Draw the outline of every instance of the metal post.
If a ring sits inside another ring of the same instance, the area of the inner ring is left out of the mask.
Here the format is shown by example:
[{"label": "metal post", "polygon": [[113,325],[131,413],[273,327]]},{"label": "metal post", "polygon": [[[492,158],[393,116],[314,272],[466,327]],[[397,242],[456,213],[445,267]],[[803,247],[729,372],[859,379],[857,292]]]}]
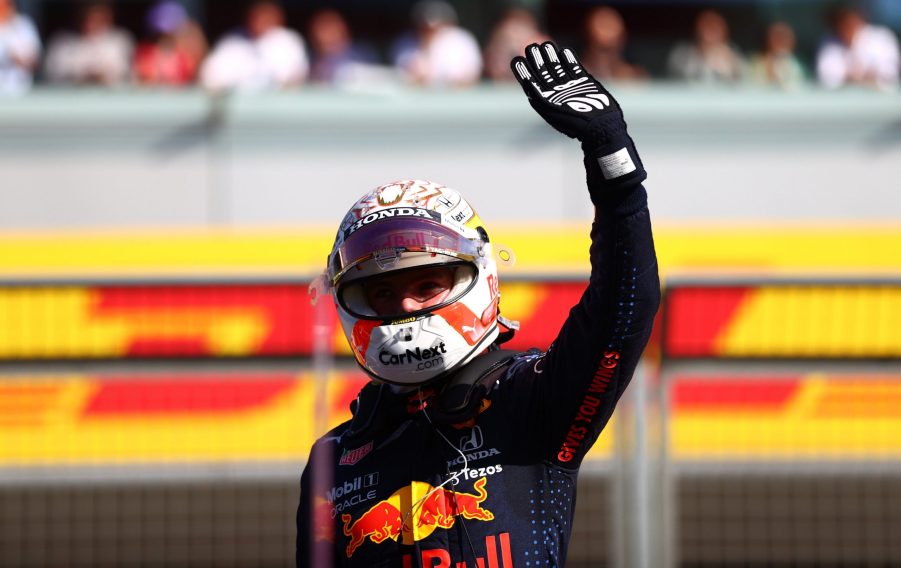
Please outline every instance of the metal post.
[{"label": "metal post", "polygon": [[643,361],[638,367],[617,411],[619,448],[617,454],[620,464],[616,480],[618,493],[615,503],[615,511],[621,522],[614,525],[625,527],[615,535],[616,542],[612,551],[615,565],[631,568],[659,568],[664,560],[663,515],[666,508],[662,502],[664,492],[661,485],[662,429],[660,398],[656,370],[653,364]]},{"label": "metal post", "polygon": [[650,530],[649,471],[647,443],[649,414],[645,368],[642,364],[635,374],[632,385],[634,396],[634,439],[633,468],[634,473],[632,495],[634,509],[631,536],[633,540],[631,544],[633,566],[640,568],[650,568],[649,556],[650,542],[649,534]]},{"label": "metal post", "polygon": [[[313,353],[313,369],[315,384],[313,425],[315,437],[321,436],[327,431],[331,404],[328,394],[328,386],[334,363],[334,355],[332,347],[334,335],[334,321],[331,301],[321,289],[316,291],[317,295],[314,306]],[[333,485],[334,473],[332,465],[324,460],[318,460],[319,467],[313,468],[311,488],[326,488]],[[330,557],[330,548],[316,547],[314,553],[313,566],[332,566],[334,559]],[[314,516],[309,526],[314,526],[318,519]],[[315,512],[314,506],[311,513]]]},{"label": "metal post", "polygon": [[228,179],[230,159],[226,128],[227,115],[229,108],[229,94],[212,94],[208,96],[209,108],[206,119],[208,163],[207,207],[208,225],[212,227],[219,227],[227,225],[232,222]]}]

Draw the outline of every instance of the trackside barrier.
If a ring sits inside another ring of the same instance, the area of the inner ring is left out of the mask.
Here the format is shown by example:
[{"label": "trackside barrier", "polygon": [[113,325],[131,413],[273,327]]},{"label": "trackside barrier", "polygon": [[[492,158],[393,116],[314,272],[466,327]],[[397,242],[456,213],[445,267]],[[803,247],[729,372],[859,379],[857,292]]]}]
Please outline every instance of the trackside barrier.
[{"label": "trackside barrier", "polygon": [[[152,360],[286,358],[307,358],[314,354],[314,310],[308,294],[309,280],[211,281],[181,280],[149,282],[148,281],[49,281],[0,283],[0,362]],[[550,345],[571,306],[577,303],[586,283],[578,279],[537,280],[519,278],[500,284],[503,315],[522,322],[522,330],[508,346],[516,350]],[[351,356],[344,336],[335,323],[334,309],[324,315],[333,332],[326,345],[338,355]]]},{"label": "trackside barrier", "polygon": [[[331,311],[317,314],[309,304],[306,279],[219,280],[15,281],[0,286],[0,566],[81,565],[136,563],[182,566],[239,563],[250,565],[285,565],[293,555],[293,513],[300,470],[315,436],[349,417],[349,404],[367,379],[355,366]],[[525,326],[513,347],[551,344],[570,306],[578,301],[585,283],[578,280],[509,279],[502,287],[504,313]],[[595,528],[574,540],[572,565],[597,565],[597,558],[607,558],[616,531],[600,531],[594,519],[610,517],[614,424],[589,453],[580,526]]]},{"label": "trackside barrier", "polygon": [[896,565],[901,559],[894,532],[901,517],[897,499],[901,492],[901,339],[896,332],[901,321],[901,281],[894,279],[668,280],[660,323],[661,361],[659,382],[653,394],[662,409],[659,451],[652,461],[661,492],[659,523],[649,529],[662,536],[658,553],[664,566],[785,565],[801,566],[844,565]]},{"label": "trackside barrier", "polygon": [[[314,435],[346,417],[349,402],[366,379],[352,364],[341,334],[330,320],[318,340],[340,357],[330,370],[312,365],[316,337],[304,279],[6,282],[0,293],[0,565],[54,565],[53,550],[67,550],[74,564],[93,565],[106,553],[113,564],[135,561],[173,565],[204,565],[240,556],[253,564],[282,565],[292,554],[291,500],[296,502],[296,480]],[[612,424],[589,456],[583,471],[569,566],[787,565],[814,566],[832,563],[893,565],[901,561],[893,530],[901,519],[901,345],[894,332],[901,321],[901,280],[682,280],[669,278],[654,339]],[[509,279],[502,289],[504,314],[524,322],[516,347],[546,346],[585,284],[577,280]],[[237,552],[218,519],[230,512],[258,519]],[[318,392],[324,371],[328,389]]]}]

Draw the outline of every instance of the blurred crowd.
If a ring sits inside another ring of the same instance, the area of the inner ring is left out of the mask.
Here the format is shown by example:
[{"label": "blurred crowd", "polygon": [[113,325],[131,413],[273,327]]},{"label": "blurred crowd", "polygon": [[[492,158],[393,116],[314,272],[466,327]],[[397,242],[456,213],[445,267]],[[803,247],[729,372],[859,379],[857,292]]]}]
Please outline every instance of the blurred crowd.
[{"label": "blurred crowd", "polygon": [[[426,86],[463,87],[483,81],[512,82],[508,61],[527,44],[552,39],[542,28],[535,14],[524,8],[510,8],[495,24],[483,42],[461,25],[453,5],[439,0],[425,0],[412,7],[409,30],[398,37],[382,52],[355,37],[342,12],[325,8],[310,16],[303,31],[289,27],[281,4],[268,0],[255,1],[247,8],[241,28],[209,44],[204,30],[178,1],[161,0],[147,10],[140,42],[131,32],[117,26],[113,5],[106,1],[85,3],[71,29],[42,39],[30,17],[18,11],[14,0],[0,0],[0,94],[26,93],[35,80],[54,85],[146,85],[175,87],[199,85],[210,91],[284,89],[310,83],[350,86],[378,81],[394,81]],[[698,83],[757,84],[791,89],[812,81],[830,89],[854,84],[890,91],[898,89],[901,65],[898,37],[891,29],[869,22],[863,13],[850,7],[831,11],[829,33],[822,38],[810,69],[797,57],[795,32],[787,22],[771,22],[755,53],[744,54],[731,42],[729,21],[718,10],[702,10],[695,19],[693,34],[670,48],[665,65],[668,78]],[[621,81],[642,81],[652,78],[648,71],[628,57],[628,27],[619,11],[609,6],[594,6],[584,15],[581,57],[585,66],[600,78]]]}]

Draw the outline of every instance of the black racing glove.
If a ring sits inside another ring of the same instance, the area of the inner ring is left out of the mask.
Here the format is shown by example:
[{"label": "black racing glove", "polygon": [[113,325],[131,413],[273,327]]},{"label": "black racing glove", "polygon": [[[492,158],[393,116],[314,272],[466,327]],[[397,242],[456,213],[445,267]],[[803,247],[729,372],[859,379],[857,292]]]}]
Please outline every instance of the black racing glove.
[{"label": "black racing glove", "polygon": [[526,57],[515,57],[511,62],[512,71],[528,97],[530,104],[545,121],[558,131],[581,141],[587,175],[587,183],[594,203],[606,202],[612,197],[609,193],[638,186],[647,176],[633,142],[628,133],[620,106],[610,93],[584,69],[571,50],[563,49],[561,53],[553,43],[547,42],[541,45],[531,44],[525,50]]}]

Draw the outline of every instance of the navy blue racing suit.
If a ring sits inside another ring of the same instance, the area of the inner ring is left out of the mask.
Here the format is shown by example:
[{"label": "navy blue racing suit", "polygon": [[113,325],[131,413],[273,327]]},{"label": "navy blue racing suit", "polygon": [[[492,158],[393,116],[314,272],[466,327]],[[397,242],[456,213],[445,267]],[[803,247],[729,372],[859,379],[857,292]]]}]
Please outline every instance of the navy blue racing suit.
[{"label": "navy blue racing suit", "polygon": [[472,419],[453,424],[438,424],[428,415],[429,395],[396,392],[375,382],[364,387],[353,407],[354,417],[316,441],[301,480],[301,498],[297,516],[297,566],[497,568],[563,566],[572,529],[577,477],[582,460],[608,422],[616,404],[628,384],[648,340],[661,295],[645,190],[638,182],[631,187],[592,197],[596,206],[591,235],[589,285],[548,350],[519,353],[499,375]]}]

